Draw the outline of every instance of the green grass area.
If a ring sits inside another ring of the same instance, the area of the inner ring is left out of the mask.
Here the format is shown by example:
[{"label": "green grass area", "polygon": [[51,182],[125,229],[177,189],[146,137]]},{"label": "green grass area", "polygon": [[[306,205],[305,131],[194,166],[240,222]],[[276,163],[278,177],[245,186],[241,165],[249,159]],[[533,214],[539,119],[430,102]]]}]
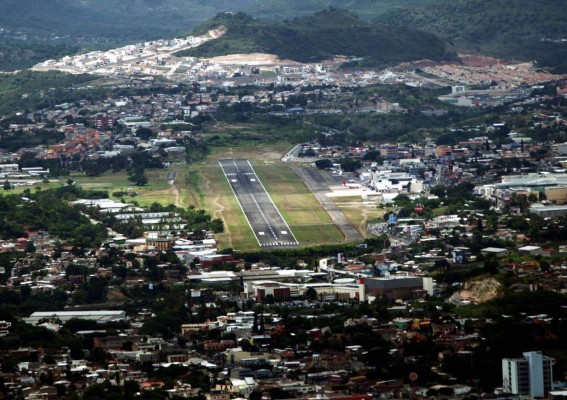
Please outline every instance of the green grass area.
[{"label": "green grass area", "polygon": [[332,200],[343,213],[347,219],[351,222],[363,237],[368,237],[366,226],[369,221],[379,220],[383,220],[383,216],[385,212],[385,209],[376,207],[375,205],[365,204],[365,202],[360,196],[351,196],[347,197],[337,197]]},{"label": "green grass area", "polygon": [[210,153],[206,159],[211,162],[216,162],[216,160],[224,158],[237,158],[248,159],[252,161],[257,161],[262,163],[271,162],[279,162],[284,153],[294,146],[286,142],[278,142],[280,143],[260,144],[251,146],[250,143],[241,145],[221,146],[209,146]]},{"label": "green grass area", "polygon": [[290,226],[296,238],[302,246],[318,245],[322,244],[339,243],[344,241],[344,235],[336,225],[330,223],[326,225],[321,224],[313,225]]},{"label": "green grass area", "polygon": [[302,246],[343,242],[344,236],[339,228],[333,225],[330,217],[317,200],[292,169],[279,165],[263,165],[255,163],[254,167],[255,171],[297,239]]},{"label": "green grass area", "polygon": [[116,192],[125,192],[131,187],[137,195],[133,197],[127,196],[122,196],[127,202],[134,201],[141,206],[148,206],[155,202],[163,205],[176,204],[176,196],[173,186],[168,182],[167,175],[170,169],[158,169],[154,170],[146,170],[145,173],[148,178],[148,184],[143,186],[134,186],[128,179],[128,175],[126,171],[114,173],[106,173],[97,177],[89,177],[82,174],[73,174],[69,177],[84,189],[103,190],[107,190],[111,199],[118,199],[112,194]]},{"label": "green grass area", "polygon": [[[257,241],[218,163],[218,158],[242,158],[250,160],[263,184],[299,242],[303,246],[338,243],[343,241],[344,235],[332,222],[329,216],[316,199],[292,169],[280,163],[281,156],[293,146],[289,143],[281,141],[257,146],[243,145],[227,147],[213,147],[213,151],[203,160],[190,164],[177,165],[167,169],[145,170],[149,184],[141,187],[135,186],[129,181],[127,171],[113,173],[109,172],[97,177],[90,177],[76,173],[69,177],[84,189],[107,190],[110,198],[117,200],[121,198],[128,202],[134,201],[141,206],[148,206],[155,202],[165,205],[174,204],[183,207],[193,206],[204,209],[215,218],[220,218],[224,221],[226,229],[224,233],[217,235],[220,249],[230,247],[241,251],[260,250]],[[66,183],[67,176],[58,181],[37,184],[42,189],[59,186]],[[113,196],[115,192],[126,192],[130,187],[138,194],[133,197],[127,195]],[[170,182],[168,174],[176,172],[175,183]],[[18,188],[8,192],[21,194],[26,188]],[[351,219],[358,221],[355,212]],[[29,190],[39,190],[30,186]]]},{"label": "green grass area", "polygon": [[250,227],[221,169],[217,163],[204,163],[198,166],[192,166],[198,168],[200,174],[199,187],[190,189],[204,194],[203,203],[199,205],[212,214],[214,218],[222,218],[225,224],[225,232],[221,234],[216,235],[220,248],[224,248],[231,247],[240,250],[255,250],[259,249],[258,244]]},{"label": "green grass area", "polygon": [[298,226],[302,225],[321,224],[326,224],[331,222],[330,217],[305,185],[295,173],[294,171],[286,167],[279,166],[255,165],[254,168],[259,178],[277,206],[288,224]]},{"label": "green grass area", "polygon": [[[42,190],[53,189],[60,187],[65,184],[65,180],[61,181],[62,182],[52,179],[48,182],[38,181],[36,185],[30,186],[21,186],[15,187],[9,190],[0,189],[0,195],[19,194],[23,194],[27,190],[34,192],[38,190]],[[0,183],[4,183],[2,180]]]},{"label": "green grass area", "polygon": [[279,157],[287,150],[293,147],[296,143],[309,140],[316,135],[312,128],[290,121],[264,115],[256,115],[250,121],[244,122],[229,121],[240,114],[233,112],[225,115],[216,115],[221,121],[201,134],[203,141],[207,143],[209,155],[214,156],[219,153],[232,152],[246,153],[246,158],[255,159],[264,158],[265,150],[276,151]]},{"label": "green grass area", "polygon": [[133,184],[127,180],[127,172],[119,172],[117,173],[106,173],[100,176],[91,177],[78,173],[71,173],[70,178],[74,180],[77,185],[81,185],[82,188],[86,190],[108,190],[110,195],[112,191],[126,190],[130,187],[133,187]]}]

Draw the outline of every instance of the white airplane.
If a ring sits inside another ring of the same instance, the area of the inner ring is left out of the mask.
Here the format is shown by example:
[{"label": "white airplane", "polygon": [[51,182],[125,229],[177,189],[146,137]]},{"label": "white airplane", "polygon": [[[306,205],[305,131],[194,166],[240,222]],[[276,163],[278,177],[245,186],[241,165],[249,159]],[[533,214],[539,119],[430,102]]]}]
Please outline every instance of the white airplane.
[{"label": "white airplane", "polygon": [[350,189],[360,188],[361,186],[360,184],[352,183],[348,183],[343,180],[343,186],[348,187]]}]

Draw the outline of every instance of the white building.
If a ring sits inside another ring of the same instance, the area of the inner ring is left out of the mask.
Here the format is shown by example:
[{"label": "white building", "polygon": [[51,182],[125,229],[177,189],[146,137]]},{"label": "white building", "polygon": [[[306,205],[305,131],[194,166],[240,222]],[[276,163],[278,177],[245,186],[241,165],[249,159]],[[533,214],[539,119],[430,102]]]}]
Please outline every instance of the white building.
[{"label": "white building", "polygon": [[22,319],[28,324],[37,325],[43,321],[53,319],[61,321],[63,324],[72,319],[80,319],[94,321],[98,323],[108,323],[113,322],[126,321],[126,312],[119,310],[95,310],[91,311],[56,311],[34,312],[27,318]]},{"label": "white building", "polygon": [[533,398],[546,396],[547,393],[553,389],[553,384],[552,365],[553,359],[543,355],[538,351],[536,352],[529,352],[523,353],[523,358],[519,358],[511,359],[507,358],[502,360],[503,387],[504,392]]}]

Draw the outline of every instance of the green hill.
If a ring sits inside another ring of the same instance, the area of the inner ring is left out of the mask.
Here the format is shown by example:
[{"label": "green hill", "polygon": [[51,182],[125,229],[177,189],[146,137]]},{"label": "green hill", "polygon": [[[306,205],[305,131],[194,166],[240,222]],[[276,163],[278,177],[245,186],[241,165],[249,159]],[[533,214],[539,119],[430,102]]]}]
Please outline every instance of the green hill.
[{"label": "green hill", "polygon": [[522,0],[435,0],[433,3],[408,7],[393,8],[377,17],[374,21],[400,26],[409,26],[436,34],[452,43],[457,47],[481,52],[499,57],[526,60],[536,60],[540,65],[554,68],[558,71],[567,71],[567,43],[560,41],[567,38],[567,24],[564,19],[567,14],[567,2],[563,0],[547,0],[538,2]]},{"label": "green hill", "polygon": [[10,30],[46,37],[57,35],[61,39],[67,36],[91,38],[114,41],[121,40],[141,40],[154,39],[173,35],[188,27],[194,27],[222,11],[237,11],[251,4],[254,0],[217,0],[213,2],[206,0],[171,0],[165,1],[147,0],[3,0],[0,3],[0,27]]},{"label": "green hill", "polygon": [[326,8],[333,7],[353,11],[364,20],[371,20],[393,9],[418,6],[430,3],[437,0],[256,0],[241,10],[253,16],[264,20],[277,21],[288,18],[294,18],[307,16]]},{"label": "green hill", "polygon": [[309,16],[285,21],[273,24],[268,24],[242,13],[232,14],[228,13],[220,14],[194,31],[196,35],[214,27],[223,26],[228,30],[221,38],[205,43],[197,48],[177,54],[204,57],[209,57],[230,54],[258,52],[275,54],[281,58],[302,62],[316,62],[337,55],[364,57],[364,65],[382,65],[420,59],[445,60],[454,58],[454,53],[449,45],[434,35],[412,29],[374,24],[363,21],[348,11],[330,8]]},{"label": "green hill", "polygon": [[[499,57],[526,60],[537,60],[541,65],[567,71],[567,44],[560,40],[567,38],[567,25],[564,20],[567,13],[567,0],[528,1],[524,0],[218,0],[164,0],[1,0],[0,5],[0,26],[5,30],[0,32],[0,69],[20,68],[40,61],[46,52],[50,53],[48,57],[74,52],[74,48],[108,48],[138,41],[176,36],[183,30],[192,29],[220,12],[244,12],[263,21],[275,22],[277,32],[272,32],[278,39],[279,49],[297,44],[308,48],[312,47],[306,36],[316,37],[304,27],[294,27],[295,20],[281,22],[293,18],[308,18],[313,13],[330,6],[355,11],[371,30],[379,28],[371,22],[423,30],[436,35],[462,49],[483,52]],[[285,44],[278,33],[286,29],[299,31],[301,42]],[[253,26],[264,34],[255,41],[254,47],[270,47],[261,39],[271,33],[264,25],[248,22],[248,27]],[[410,46],[407,50],[419,50],[419,35],[415,35],[417,41],[400,39],[403,44]],[[323,41],[321,51],[335,52],[336,46]],[[338,21],[336,32],[352,21]],[[431,44],[430,37],[423,37],[427,47]],[[394,38],[400,31],[387,30]],[[362,43],[354,43],[356,49],[362,48]],[[370,36],[360,33],[363,41]],[[357,25],[365,25],[360,20]],[[388,44],[384,43],[387,52]]]}]

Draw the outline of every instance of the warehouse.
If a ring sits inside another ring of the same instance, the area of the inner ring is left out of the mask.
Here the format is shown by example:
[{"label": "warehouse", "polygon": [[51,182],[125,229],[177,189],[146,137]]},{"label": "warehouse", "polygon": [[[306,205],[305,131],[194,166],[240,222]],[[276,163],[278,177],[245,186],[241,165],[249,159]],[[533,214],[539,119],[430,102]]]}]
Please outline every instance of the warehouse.
[{"label": "warehouse", "polygon": [[52,319],[58,320],[64,323],[72,319],[80,319],[94,321],[101,324],[105,323],[122,321],[126,321],[126,312],[117,310],[101,310],[97,311],[58,311],[36,312],[32,313],[29,318],[24,318],[24,321],[29,324],[37,325],[42,322]]}]

